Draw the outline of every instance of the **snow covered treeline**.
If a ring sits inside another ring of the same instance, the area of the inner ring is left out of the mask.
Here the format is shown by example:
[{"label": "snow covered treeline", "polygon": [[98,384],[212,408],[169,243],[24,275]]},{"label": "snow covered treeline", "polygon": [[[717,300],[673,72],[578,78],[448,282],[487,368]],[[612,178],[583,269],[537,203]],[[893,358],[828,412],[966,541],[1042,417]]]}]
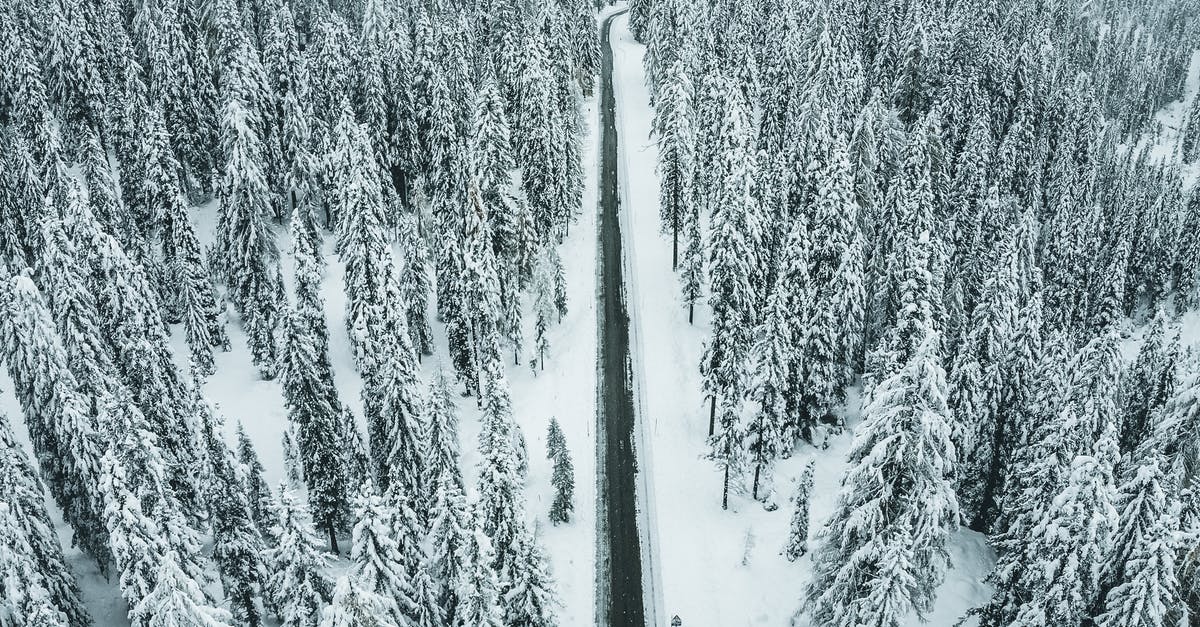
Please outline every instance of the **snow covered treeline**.
[{"label": "snow covered treeline", "polygon": [[[0,625],[79,627],[91,623],[44,503],[48,494],[82,550],[121,590],[133,625],[261,625],[271,617],[289,626],[554,625],[557,600],[542,548],[524,513],[524,438],[514,420],[503,364],[528,352],[521,335],[524,291],[562,315],[567,309],[557,246],[582,208],[581,98],[593,90],[599,55],[594,8],[588,0],[500,0],[488,3],[276,0],[18,0],[0,5],[0,346],[32,443],[32,461],[0,418]],[[226,306],[231,305],[261,377],[280,381],[290,424],[284,438],[288,482],[271,487],[255,448],[239,427],[237,445],[226,443],[224,421],[205,398],[202,383],[217,367],[214,353],[231,349]],[[482,407],[479,484],[464,485],[452,381],[422,382],[418,361],[433,350],[432,312],[446,326],[456,381]],[[335,386],[329,334],[348,333],[362,385],[365,433]],[[344,269],[346,329],[327,329],[324,306],[327,236]],[[195,205],[219,214],[211,247],[195,226]],[[349,569],[334,581],[326,561],[349,538]],[[188,358],[177,360],[169,341],[175,325],[186,338]],[[532,357],[542,360],[548,351],[545,313]]]},{"label": "snow covered treeline", "polygon": [[[818,446],[844,426],[846,389],[861,385],[863,404],[832,515],[813,522],[812,577],[796,585],[799,613],[816,625],[898,625],[928,614],[948,563],[947,538],[961,524],[989,535],[998,555],[991,601],[970,614],[979,625],[1175,625],[1200,617],[1200,512],[1195,383],[1200,364],[1176,348],[1175,319],[1200,303],[1200,193],[1193,191],[1200,115],[1193,65],[1200,15],[1189,2],[997,2],[632,0],[629,27],[644,44],[659,160],[661,228],[670,239],[688,319],[702,306],[710,328],[700,365],[711,457],[723,472],[725,501],[740,488],[774,508],[773,463],[803,442]],[[802,486],[785,552],[792,560],[806,553],[809,491]],[[1150,323],[1134,362],[1119,356],[1130,327]]]}]

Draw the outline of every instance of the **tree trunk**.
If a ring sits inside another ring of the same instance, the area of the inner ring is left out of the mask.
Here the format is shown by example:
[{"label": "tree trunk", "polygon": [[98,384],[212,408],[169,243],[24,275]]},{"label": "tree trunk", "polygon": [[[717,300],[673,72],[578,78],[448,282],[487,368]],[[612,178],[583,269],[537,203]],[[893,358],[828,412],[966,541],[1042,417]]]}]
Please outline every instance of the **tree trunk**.
[{"label": "tree trunk", "polygon": [[340,553],[337,540],[334,526],[331,524],[327,526],[327,527],[330,544],[330,550],[333,554],[337,555]]},{"label": "tree trunk", "polygon": [[714,435],[715,425],[716,395],[714,393],[711,397],[710,414],[710,420],[708,432],[709,437],[710,436]]},{"label": "tree trunk", "polygon": [[689,302],[689,314],[688,319],[689,325],[693,325],[694,315],[694,303]]},{"label": "tree trunk", "polygon": [[678,264],[679,215],[678,198],[678,189],[672,189],[672,224],[673,238],[672,261],[672,271],[677,270]]},{"label": "tree trunk", "polygon": [[755,500],[758,500],[758,491],[759,487],[760,475],[762,464],[760,460],[757,464],[756,462],[754,477],[753,482],[752,495]]},{"label": "tree trunk", "polygon": [[474,362],[475,376],[475,394],[477,401],[477,408],[482,406],[481,380],[482,372],[482,368],[476,333],[475,322],[473,319],[470,326],[471,338],[471,350]]},{"label": "tree trunk", "polygon": [[722,507],[723,511],[728,509],[729,476],[729,464],[727,459],[724,470],[723,486]]}]

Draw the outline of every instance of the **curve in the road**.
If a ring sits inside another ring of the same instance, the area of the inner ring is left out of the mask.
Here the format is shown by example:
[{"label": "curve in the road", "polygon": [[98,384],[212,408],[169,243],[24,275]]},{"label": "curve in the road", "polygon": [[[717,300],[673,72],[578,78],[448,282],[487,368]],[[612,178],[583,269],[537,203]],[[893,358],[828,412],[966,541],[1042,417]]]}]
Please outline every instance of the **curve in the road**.
[{"label": "curve in the road", "polygon": [[597,438],[598,489],[597,624],[619,627],[644,627],[646,614],[643,600],[641,551],[638,521],[636,481],[637,466],[634,445],[635,412],[631,386],[629,320],[625,301],[617,171],[617,138],[612,77],[612,53],[609,36],[612,20],[624,10],[607,16],[602,25],[600,198],[599,263],[599,338]]}]

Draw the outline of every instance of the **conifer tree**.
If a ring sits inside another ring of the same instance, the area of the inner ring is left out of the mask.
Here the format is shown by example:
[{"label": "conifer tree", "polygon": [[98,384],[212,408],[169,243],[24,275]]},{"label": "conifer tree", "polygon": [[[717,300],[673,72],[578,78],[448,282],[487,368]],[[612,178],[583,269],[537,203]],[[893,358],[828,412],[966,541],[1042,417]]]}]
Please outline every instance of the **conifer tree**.
[{"label": "conifer tree", "polygon": [[1096,624],[1102,627],[1148,627],[1167,624],[1171,613],[1177,611],[1180,601],[1176,576],[1176,534],[1172,527],[1176,524],[1173,515],[1169,514],[1161,519],[1155,520],[1135,544],[1134,550],[1125,566],[1130,575],[1128,580],[1120,584],[1108,594],[1105,612],[1096,618]]},{"label": "conifer tree", "polygon": [[429,296],[433,290],[428,264],[428,247],[425,239],[419,231],[416,216],[411,216],[400,220],[399,237],[401,248],[407,252],[401,276],[402,292],[402,300],[406,305],[407,326],[411,337],[411,343],[418,357],[431,354],[433,349],[433,337],[427,314]]},{"label": "conifer tree", "polygon": [[99,484],[102,448],[83,401],[76,393],[77,384],[68,367],[67,355],[53,326],[50,314],[41,294],[28,276],[3,277],[4,268],[0,264],[0,276],[4,290],[0,294],[0,303],[6,314],[0,321],[0,334],[17,398],[24,414],[35,456],[50,493],[63,512],[64,518],[75,532],[75,540],[103,569],[111,558],[107,537],[109,528],[102,517],[105,503],[97,497],[94,487]]},{"label": "conifer tree", "polygon": [[389,258],[381,184],[376,161],[372,158],[365,127],[355,123],[347,102],[343,104],[343,111],[336,130],[339,144],[346,152],[344,168],[335,175],[338,207],[337,238],[338,248],[346,266],[344,284],[347,301],[347,322],[355,352],[356,363],[365,376],[371,376],[377,366],[377,352],[383,339],[382,307],[388,274],[395,269],[388,265]]},{"label": "conifer tree", "polygon": [[315,627],[319,623],[322,607],[332,599],[332,585],[324,572],[328,560],[317,548],[317,538],[308,514],[307,507],[283,485],[276,492],[275,508],[278,525],[271,533],[277,540],[276,545],[265,552],[264,561],[270,571],[263,588],[269,605],[284,627]]},{"label": "conifer tree", "polygon": [[231,624],[231,616],[224,610],[209,606],[202,602],[203,594],[197,583],[183,572],[177,563],[178,557],[172,552],[167,552],[161,559],[153,589],[134,606],[130,614],[133,623],[141,627],[173,627],[183,625],[199,627],[226,627]]},{"label": "conifer tree", "polygon": [[558,605],[558,601],[553,592],[553,581],[549,572],[549,567],[538,546],[537,537],[523,534],[519,553],[521,558],[515,561],[511,581],[507,583],[508,590],[503,601],[506,617],[506,624],[528,627],[555,627],[558,623],[555,611]]},{"label": "conifer tree", "polygon": [[568,304],[567,299],[565,267],[557,246],[551,246],[549,251],[551,264],[553,272],[554,301],[559,323],[567,314],[567,310]]},{"label": "conifer tree", "polygon": [[766,487],[761,493],[765,499],[774,491],[770,487],[771,465],[787,448],[787,399],[791,344],[794,322],[791,318],[786,296],[777,281],[776,288],[768,300],[767,311],[763,318],[753,352],[753,368],[750,379],[750,396],[758,405],[756,414],[746,428],[747,448],[755,467],[751,496],[760,499],[760,488]]},{"label": "conifer tree", "polygon": [[663,231],[672,233],[672,268],[677,269],[679,260],[679,240],[685,228],[692,228],[687,222],[694,216],[691,207],[692,194],[693,150],[691,97],[691,84],[682,60],[677,60],[670,68],[667,82],[655,106],[654,130],[659,139],[660,219]]},{"label": "conifer tree", "polygon": [[469,569],[476,565],[464,560],[466,556],[463,552],[473,533],[471,517],[461,485],[455,484],[449,473],[443,473],[436,484],[435,499],[430,511],[430,527],[426,538],[430,549],[425,563],[430,574],[437,582],[437,594],[438,603],[448,624],[455,624],[460,598],[460,590]]},{"label": "conifer tree", "polygon": [[552,262],[550,256],[551,245],[544,245],[540,249],[534,271],[532,288],[534,300],[533,305],[535,320],[534,324],[535,332],[535,344],[537,369],[544,370],[545,355],[549,348],[549,328],[556,315],[556,311],[554,299],[554,278]]},{"label": "conifer tree", "polygon": [[1175,505],[1164,489],[1163,459],[1151,442],[1138,449],[1139,459],[1120,488],[1117,503],[1120,513],[1113,535],[1112,559],[1109,567],[1105,569],[1103,595],[1107,616],[1099,619],[1102,624],[1164,624],[1166,612],[1179,601],[1175,567],[1179,521]]},{"label": "conifer tree", "polygon": [[386,277],[389,282],[387,317],[397,325],[385,330],[386,336],[379,339],[386,353],[364,387],[364,407],[367,414],[371,457],[374,464],[373,471],[384,490],[403,495],[407,507],[424,515],[422,507],[423,443],[420,420],[424,402],[420,395],[420,387],[415,356],[403,318],[403,304],[396,302],[399,292],[395,277]]},{"label": "conifer tree", "polygon": [[176,281],[174,285],[177,290],[191,358],[201,375],[215,373],[212,351],[214,346],[226,351],[230,347],[228,337],[224,328],[224,305],[219,301],[201,256],[200,246],[183,204],[183,199],[176,188],[167,198],[167,204],[160,209],[166,214],[163,218],[164,230],[163,236],[164,247],[169,246],[172,253],[165,255],[168,272]]},{"label": "conifer tree", "polygon": [[814,461],[809,461],[806,465],[797,484],[796,492],[793,498],[794,507],[789,534],[788,543],[784,551],[785,557],[790,561],[794,561],[808,552],[809,513],[813,479]]},{"label": "conifer tree", "polygon": [[[822,543],[814,558],[814,576],[806,592],[805,608],[816,622],[893,624],[911,611],[922,617],[931,610],[935,590],[947,565],[945,541],[958,522],[958,506],[950,479],[955,460],[945,396],[945,376],[936,355],[937,335],[927,330],[914,355],[899,371],[880,382],[873,392],[849,454],[850,464],[833,514],[820,533]],[[900,580],[910,583],[881,597],[873,591]],[[911,551],[904,561],[888,560],[891,550]]]},{"label": "conifer tree", "polygon": [[453,615],[455,627],[500,627],[505,624],[503,612],[500,605],[498,576],[492,565],[495,560],[489,537],[480,529],[473,529],[467,535],[467,543],[460,548],[459,562],[467,568],[458,583],[456,592],[457,604]]},{"label": "conifer tree", "polygon": [[688,321],[691,325],[694,320],[694,312],[695,304],[700,301],[703,294],[702,289],[705,274],[704,261],[704,243],[701,238],[700,219],[698,211],[694,208],[686,223],[686,242],[682,260],[683,269],[680,275],[682,297],[688,308]]},{"label": "conifer tree", "polygon": [[328,536],[331,551],[337,552],[336,532],[345,527],[349,507],[347,489],[350,471],[345,445],[349,434],[344,433],[340,405],[335,405],[336,398],[331,399],[325,383],[321,380],[317,362],[321,357],[316,349],[310,325],[301,311],[293,310],[287,318],[283,343],[281,365],[285,401],[291,423],[296,426],[303,463],[303,474],[309,489],[309,499],[315,524]]},{"label": "conifer tree", "polygon": [[271,490],[264,477],[265,469],[260,461],[255,447],[245,432],[243,425],[240,421],[236,428],[237,444],[237,460],[241,465],[247,492],[247,498],[253,520],[260,530],[266,531],[274,526]]},{"label": "conifer tree", "polygon": [[1153,413],[1169,400],[1175,388],[1175,371],[1178,347],[1175,338],[1168,338],[1167,320],[1164,312],[1160,311],[1151,326],[1123,385],[1125,391],[1120,434],[1120,445],[1123,455],[1132,452],[1150,437],[1155,427],[1151,422]]},{"label": "conifer tree", "polygon": [[[997,564],[987,580],[996,587],[991,601],[971,613],[980,616],[982,625],[1007,624],[1046,612],[1076,620],[1091,610],[1098,599],[1100,569],[1111,549],[1111,534],[1116,521],[1112,469],[1116,453],[1116,407],[1113,401],[1119,359],[1113,335],[1097,337],[1068,361],[1066,339],[1054,338],[1039,367],[1040,389],[1030,409],[1029,425],[1018,425],[1015,438],[1028,443],[1017,452],[1006,483],[1001,524],[1004,531],[993,538],[998,554]],[[1064,594],[1075,598],[1071,603],[1059,603]]]},{"label": "conifer tree", "polygon": [[279,324],[282,286],[279,274],[278,255],[272,231],[266,221],[271,205],[264,170],[264,148],[258,130],[259,120],[249,112],[245,103],[235,98],[228,101],[222,120],[222,145],[225,156],[225,174],[221,190],[221,228],[218,241],[220,263],[232,302],[239,311],[250,342],[252,357],[264,378],[273,378],[277,362],[275,332]]},{"label": "conifer tree", "polygon": [[[423,484],[427,486],[438,486],[443,476],[460,489],[464,486],[460,464],[460,447],[458,437],[458,421],[457,410],[451,397],[448,381],[443,373],[439,373],[431,384],[425,407],[423,422],[424,440],[426,445]],[[429,498],[430,504],[437,499]]]},{"label": "conifer tree", "polygon": [[816,141],[832,145],[817,178],[819,182],[814,197],[809,276],[815,288],[806,333],[803,362],[805,366],[804,411],[811,417],[823,416],[844,399],[844,388],[852,379],[855,368],[856,347],[861,344],[864,293],[861,260],[854,248],[859,245],[858,208],[853,193],[853,182],[844,139],[839,134],[830,140],[819,136]]},{"label": "conifer tree", "polygon": [[557,433],[557,437],[547,439],[553,466],[551,482],[555,490],[555,495],[550,510],[550,521],[555,524],[569,522],[574,508],[574,472],[570,454],[556,420],[552,418],[551,424],[551,434]]},{"label": "conifer tree", "polygon": [[804,394],[804,373],[801,348],[805,339],[805,329],[801,322],[807,318],[812,302],[813,285],[809,273],[809,239],[807,222],[801,215],[791,225],[780,257],[773,297],[781,301],[775,304],[768,300],[768,317],[775,311],[772,307],[782,307],[787,316],[783,339],[787,348],[786,387],[782,394],[787,415],[790,419],[785,425],[786,442],[801,436],[810,442],[815,442],[815,416],[803,416],[801,401]]},{"label": "conifer tree", "polygon": [[744,104],[735,101],[726,116],[723,134],[726,138],[721,168],[724,177],[712,217],[709,242],[710,306],[712,310],[712,336],[705,347],[701,363],[704,391],[710,401],[709,435],[713,435],[718,402],[739,396],[742,390],[742,375],[746,354],[751,344],[749,337],[755,319],[751,312],[755,302],[752,283],[759,226],[752,191],[755,179],[755,168],[751,132]]},{"label": "conifer tree", "polygon": [[[5,575],[0,581],[0,615],[5,617],[6,624],[21,625],[37,625],[47,627],[68,627],[67,616],[56,604],[45,587],[41,574],[37,570],[32,548],[22,535],[20,514],[14,512],[10,504],[6,502],[0,502],[0,565]],[[84,613],[80,624],[91,624]]]},{"label": "conifer tree", "polygon": [[[253,517],[254,488],[247,493],[244,479],[251,480],[239,471],[251,466],[244,460],[241,468],[236,467],[238,460],[216,433],[220,428],[219,419],[197,390],[194,394],[200,411],[205,415],[205,441],[210,476],[207,497],[213,533],[213,556],[216,561],[226,595],[234,615],[243,624],[257,626],[262,624],[262,614],[259,607],[262,602],[262,586],[267,575],[262,556],[264,548],[261,523]],[[239,450],[245,437],[239,422]],[[258,462],[255,456],[251,461]],[[264,495],[269,498],[269,491]]]},{"label": "conifer tree", "polygon": [[13,435],[6,416],[0,413],[0,490],[7,496],[0,506],[0,555],[0,563],[5,563],[4,598],[11,599],[16,607],[9,610],[16,616],[34,616],[34,605],[42,606],[46,614],[60,614],[64,625],[89,625],[91,620],[80,598],[80,592],[73,573],[67,564],[50,518],[45,507],[45,492],[34,468]]},{"label": "conifer tree", "polygon": [[378,597],[380,601],[376,618],[389,621],[397,625],[407,625],[416,610],[416,593],[412,586],[401,547],[393,536],[391,530],[396,518],[403,515],[384,503],[367,481],[358,495],[354,508],[357,521],[354,527],[351,552],[352,565],[348,575],[353,581],[354,586]]},{"label": "conifer tree", "polygon": [[323,611],[320,627],[400,627],[391,619],[388,600],[359,585],[349,575],[343,575],[338,580],[334,589],[333,600]]},{"label": "conifer tree", "polygon": [[524,505],[520,482],[518,453],[515,446],[513,421],[507,381],[497,360],[488,361],[483,377],[486,383],[479,448],[480,455],[478,499],[475,506],[478,523],[494,547],[494,561],[491,566],[499,576],[503,577],[507,566],[514,557],[516,537],[525,532],[523,518]]}]

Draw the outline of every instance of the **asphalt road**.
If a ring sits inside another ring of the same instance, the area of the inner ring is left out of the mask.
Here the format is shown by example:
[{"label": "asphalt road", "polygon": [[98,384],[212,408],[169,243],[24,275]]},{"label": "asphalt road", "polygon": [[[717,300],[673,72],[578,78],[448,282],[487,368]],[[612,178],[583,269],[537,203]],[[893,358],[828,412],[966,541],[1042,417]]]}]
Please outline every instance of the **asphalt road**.
[{"label": "asphalt road", "polygon": [[645,612],[643,603],[641,554],[635,482],[637,468],[633,437],[635,418],[630,372],[629,322],[624,293],[617,170],[618,153],[614,97],[612,87],[612,52],[609,40],[610,26],[617,13],[607,17],[602,26],[601,119],[599,269],[599,381],[597,454],[600,502],[598,507],[599,531],[597,565],[597,624],[621,627],[645,626]]}]

